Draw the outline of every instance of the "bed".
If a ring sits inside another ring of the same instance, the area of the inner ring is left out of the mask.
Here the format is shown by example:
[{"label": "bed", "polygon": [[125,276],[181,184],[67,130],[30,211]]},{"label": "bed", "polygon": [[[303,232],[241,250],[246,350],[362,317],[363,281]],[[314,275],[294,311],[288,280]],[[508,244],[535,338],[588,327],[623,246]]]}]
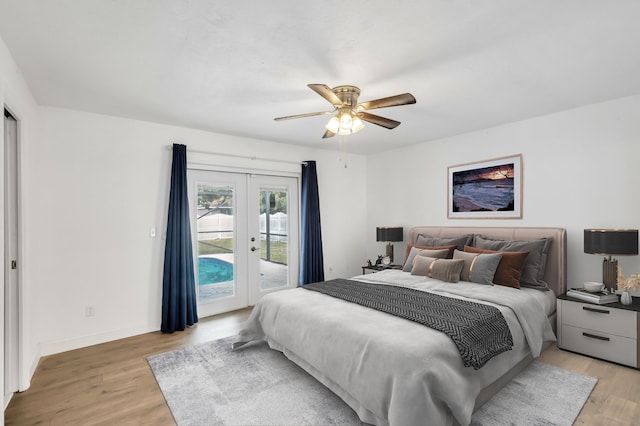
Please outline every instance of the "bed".
[{"label": "bed", "polygon": [[[373,274],[356,276],[341,284],[348,287],[349,283],[394,291],[426,293],[438,303],[445,297],[452,307],[464,304],[500,313],[511,337],[511,349],[498,351],[478,365],[470,366],[455,338],[436,329],[356,303],[304,288],[293,289],[266,295],[254,308],[250,317],[234,343],[234,351],[249,342],[266,340],[271,348],[280,351],[343,399],[358,415],[363,422],[377,425],[452,424],[470,424],[471,414],[507,383],[555,340],[555,296],[566,292],[566,232],[563,228],[469,227],[439,227],[421,226],[410,229],[407,254],[416,254],[402,270],[387,270]],[[521,253],[530,248],[518,277],[522,288],[478,283],[485,266],[512,255],[505,252]],[[460,271],[469,281],[454,282],[455,271],[442,279],[425,276],[443,269],[459,268],[461,257],[464,265]],[[444,246],[450,250],[449,255],[433,258]],[[418,266],[429,262],[429,273],[422,273]],[[525,274],[539,275],[525,285]],[[542,260],[535,255],[536,247],[543,247]],[[469,264],[467,251],[478,254]]]}]

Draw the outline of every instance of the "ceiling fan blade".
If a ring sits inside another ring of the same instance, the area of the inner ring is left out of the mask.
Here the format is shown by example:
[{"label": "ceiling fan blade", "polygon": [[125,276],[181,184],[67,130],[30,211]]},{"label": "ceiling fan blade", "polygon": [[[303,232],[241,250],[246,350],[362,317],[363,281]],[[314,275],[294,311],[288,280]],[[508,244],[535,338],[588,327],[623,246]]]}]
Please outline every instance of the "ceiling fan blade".
[{"label": "ceiling fan blade", "polygon": [[328,138],[332,137],[336,135],[337,134],[329,130],[326,130],[326,131],[322,137],[323,138]]},{"label": "ceiling fan blade", "polygon": [[274,118],[275,121],[279,121],[292,119],[308,117],[313,116],[331,114],[335,112],[335,110],[331,111],[317,112],[312,113],[300,114],[288,116]]},{"label": "ceiling fan blade", "polygon": [[393,129],[402,123],[401,122],[390,119],[372,114],[365,112],[361,112],[356,115],[363,120],[389,129]]},{"label": "ceiling fan blade", "polygon": [[364,102],[357,105],[356,108],[361,107],[367,110],[395,106],[411,104],[415,104],[416,100],[412,94],[408,93],[393,96]]},{"label": "ceiling fan blade", "polygon": [[323,84],[308,84],[307,86],[313,90],[333,105],[339,107],[343,105],[342,100],[327,86]]}]

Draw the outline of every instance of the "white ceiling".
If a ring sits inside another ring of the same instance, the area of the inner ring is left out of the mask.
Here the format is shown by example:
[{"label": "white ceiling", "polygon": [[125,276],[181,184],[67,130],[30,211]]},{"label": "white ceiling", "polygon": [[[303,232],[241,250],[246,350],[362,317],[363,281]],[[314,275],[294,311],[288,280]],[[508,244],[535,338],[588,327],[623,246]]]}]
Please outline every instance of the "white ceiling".
[{"label": "white ceiling", "polygon": [[362,101],[408,92],[415,96],[418,104],[381,109],[372,112],[403,122],[393,131],[369,123],[360,133],[348,137],[350,151],[360,153],[375,152],[462,133],[620,97],[640,93],[640,0],[437,0],[263,1],[163,0],[0,0],[0,36],[5,41],[39,104],[131,118],[312,147],[337,149],[337,138],[321,140],[328,115],[278,122],[273,117],[333,109],[329,103],[305,86],[309,83],[324,83],[331,87],[348,84],[360,87]]}]

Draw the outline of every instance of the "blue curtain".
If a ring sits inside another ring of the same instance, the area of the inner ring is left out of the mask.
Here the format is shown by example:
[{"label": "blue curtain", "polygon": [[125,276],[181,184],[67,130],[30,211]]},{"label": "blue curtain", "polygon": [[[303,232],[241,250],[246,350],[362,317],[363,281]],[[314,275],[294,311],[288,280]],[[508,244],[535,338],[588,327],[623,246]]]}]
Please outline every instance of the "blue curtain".
[{"label": "blue curtain", "polygon": [[162,317],[161,331],[165,333],[180,331],[198,322],[192,247],[188,199],[186,145],[174,144],[172,149],[173,155],[171,174],[171,182],[169,202],[164,264],[163,284]]},{"label": "blue curtain", "polygon": [[320,213],[318,186],[317,180],[316,165],[316,161],[307,161],[302,166],[301,199],[301,240],[300,259],[299,286],[309,283],[324,281],[324,271]]}]

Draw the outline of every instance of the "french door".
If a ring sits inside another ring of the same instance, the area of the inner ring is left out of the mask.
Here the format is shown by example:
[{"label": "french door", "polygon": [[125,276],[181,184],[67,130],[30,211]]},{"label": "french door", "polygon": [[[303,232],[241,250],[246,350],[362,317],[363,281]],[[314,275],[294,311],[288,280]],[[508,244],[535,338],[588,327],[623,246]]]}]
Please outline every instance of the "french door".
[{"label": "french door", "polygon": [[194,262],[198,300],[198,314],[202,317],[254,305],[264,294],[296,286],[298,269],[298,183],[296,178],[252,174],[189,170],[190,204],[194,245]]}]

